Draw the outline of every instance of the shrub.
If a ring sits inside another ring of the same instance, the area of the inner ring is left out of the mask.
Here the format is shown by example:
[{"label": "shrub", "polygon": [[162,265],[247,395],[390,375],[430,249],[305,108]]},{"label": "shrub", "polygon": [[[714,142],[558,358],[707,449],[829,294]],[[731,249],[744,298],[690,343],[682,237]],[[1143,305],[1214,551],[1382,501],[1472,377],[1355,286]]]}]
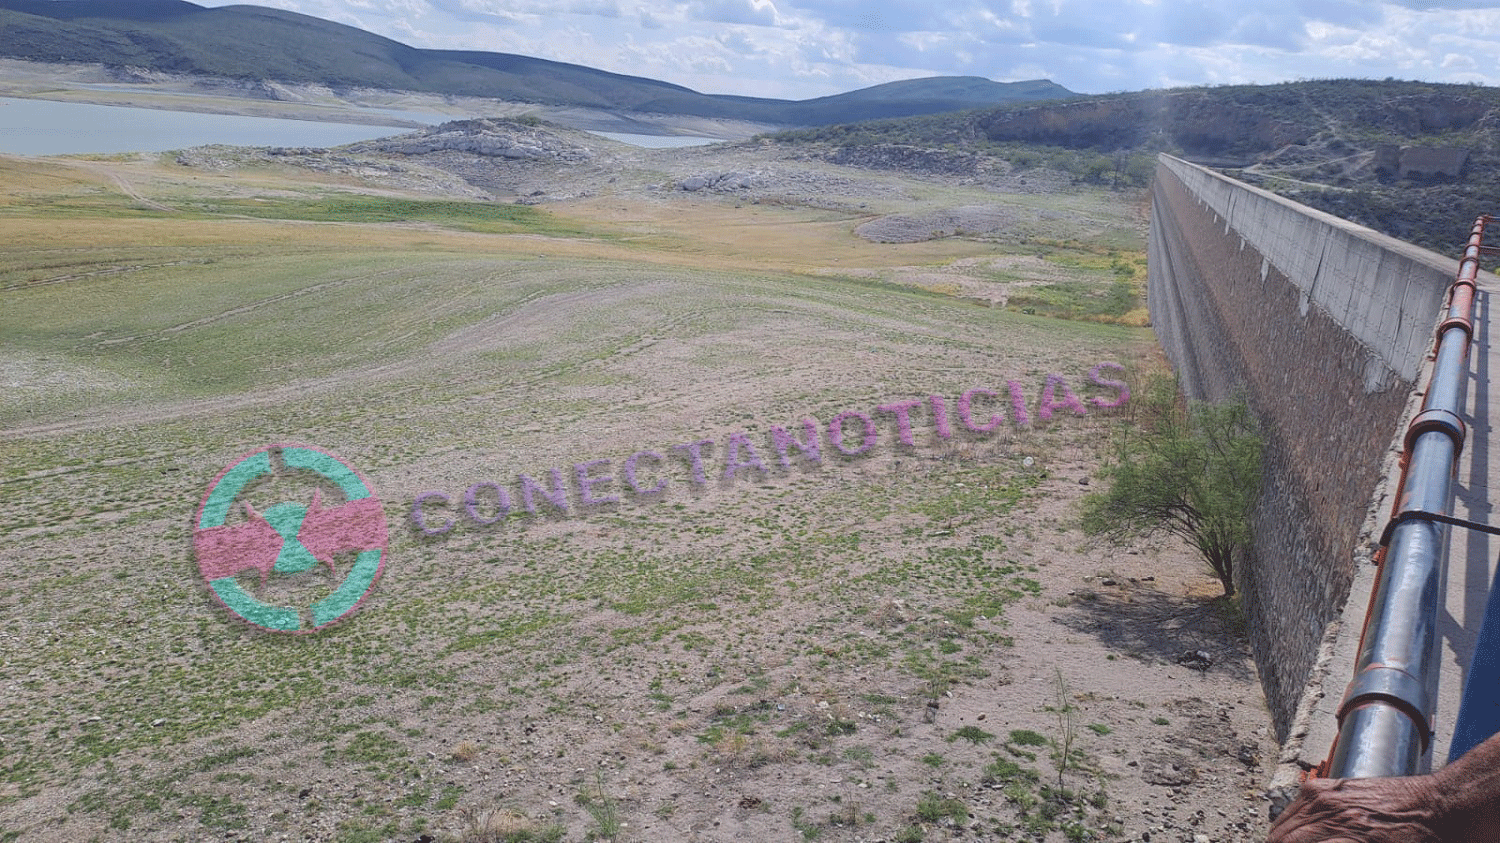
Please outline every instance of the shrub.
[{"label": "shrub", "polygon": [[1138,430],[1124,429],[1114,460],[1103,472],[1111,487],[1087,497],[1083,503],[1083,527],[1086,532],[1120,541],[1130,536],[1166,532],[1187,539],[1219,579],[1227,597],[1235,594],[1234,555],[1251,541],[1251,513],[1261,482],[1261,441],[1247,404],[1242,400],[1188,405],[1179,400],[1176,382],[1160,378],[1144,389]]}]

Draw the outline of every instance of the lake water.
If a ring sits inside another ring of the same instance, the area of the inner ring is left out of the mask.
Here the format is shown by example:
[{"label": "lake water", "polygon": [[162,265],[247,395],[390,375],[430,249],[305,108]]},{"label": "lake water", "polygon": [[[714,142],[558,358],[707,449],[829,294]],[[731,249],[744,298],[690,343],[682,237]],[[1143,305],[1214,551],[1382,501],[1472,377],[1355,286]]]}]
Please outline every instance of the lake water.
[{"label": "lake water", "polygon": [[[399,127],[363,125],[215,114],[0,97],[0,152],[21,155],[44,155],[165,151],[209,144],[328,147],[411,131]],[[445,118],[431,116],[434,124]]]},{"label": "lake water", "polygon": [[657,149],[690,147],[722,142],[720,139],[684,136],[669,136],[647,135],[601,131],[593,131],[592,134],[641,147]]},{"label": "lake water", "polygon": [[[403,133],[411,129],[392,127],[175,111],[118,106],[0,97],[0,153],[20,155],[101,154],[163,151],[212,144],[247,146],[329,147]],[[603,136],[644,147],[667,148],[714,143],[716,139],[641,135],[599,132]],[[399,112],[403,118],[436,124],[456,118],[436,114]]]}]

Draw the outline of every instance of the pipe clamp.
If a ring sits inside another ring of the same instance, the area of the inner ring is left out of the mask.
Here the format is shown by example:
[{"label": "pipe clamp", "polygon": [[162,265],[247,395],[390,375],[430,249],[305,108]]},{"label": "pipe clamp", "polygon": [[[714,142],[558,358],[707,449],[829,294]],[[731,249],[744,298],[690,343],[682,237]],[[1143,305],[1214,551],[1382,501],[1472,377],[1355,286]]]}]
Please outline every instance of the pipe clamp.
[{"label": "pipe clamp", "polygon": [[1405,452],[1410,454],[1418,437],[1427,432],[1440,431],[1447,435],[1453,442],[1455,450],[1454,456],[1455,462],[1462,451],[1466,436],[1466,425],[1458,415],[1448,410],[1436,408],[1421,411],[1408,426],[1403,445]]}]

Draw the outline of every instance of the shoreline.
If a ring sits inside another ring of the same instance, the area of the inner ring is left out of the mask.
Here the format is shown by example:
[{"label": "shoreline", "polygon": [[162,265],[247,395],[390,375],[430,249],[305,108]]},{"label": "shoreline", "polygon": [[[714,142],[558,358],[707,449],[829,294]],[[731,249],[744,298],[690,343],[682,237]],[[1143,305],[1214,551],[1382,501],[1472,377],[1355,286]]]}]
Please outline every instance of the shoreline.
[{"label": "shoreline", "polygon": [[[546,105],[505,100],[380,89],[336,89],[319,85],[170,74],[134,69],[113,69],[100,64],[42,63],[0,58],[0,97],[131,107],[162,110],[382,126],[412,129],[465,118],[532,116],[573,129],[671,137],[692,136],[739,142],[765,132],[794,127],[735,120]],[[396,116],[388,112],[432,114],[431,124]]]}]

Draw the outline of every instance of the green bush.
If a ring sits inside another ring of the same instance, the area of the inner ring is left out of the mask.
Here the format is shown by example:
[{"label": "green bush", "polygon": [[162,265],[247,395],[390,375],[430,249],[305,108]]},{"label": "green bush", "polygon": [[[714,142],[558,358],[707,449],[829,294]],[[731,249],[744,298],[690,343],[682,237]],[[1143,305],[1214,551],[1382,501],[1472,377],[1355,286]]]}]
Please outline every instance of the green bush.
[{"label": "green bush", "polygon": [[1226,597],[1235,595],[1234,555],[1251,541],[1251,514],[1261,483],[1261,442],[1254,419],[1244,400],[1186,405],[1179,400],[1176,381],[1157,379],[1138,397],[1138,425],[1124,430],[1114,459],[1103,472],[1111,487],[1084,498],[1082,524],[1086,532],[1119,540],[1132,536],[1164,532],[1178,535],[1191,544],[1222,583]]}]

